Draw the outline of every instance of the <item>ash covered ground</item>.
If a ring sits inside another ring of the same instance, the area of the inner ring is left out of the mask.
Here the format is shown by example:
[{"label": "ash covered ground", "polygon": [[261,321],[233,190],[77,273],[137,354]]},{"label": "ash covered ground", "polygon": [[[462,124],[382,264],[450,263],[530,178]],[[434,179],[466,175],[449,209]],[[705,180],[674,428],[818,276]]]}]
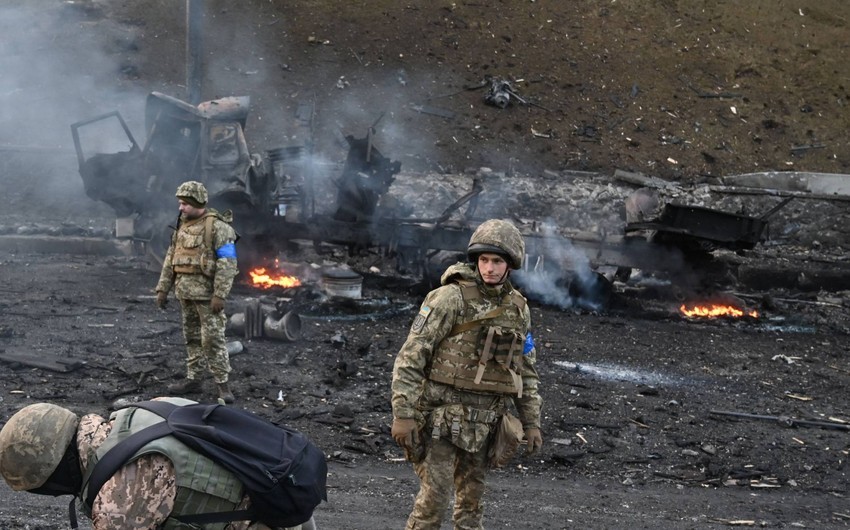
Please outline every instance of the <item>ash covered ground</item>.
[{"label": "ash covered ground", "polygon": [[[623,226],[618,207],[629,188],[607,178],[616,168],[662,177],[686,189],[678,198],[751,213],[769,210],[771,199],[717,197],[694,187],[719,183],[722,176],[768,170],[847,172],[845,49],[849,9],[843,2],[665,2],[619,3],[407,3],[253,2],[208,2],[205,98],[248,94],[254,99],[247,135],[257,151],[284,145],[293,109],[304,99],[316,103],[315,152],[330,186],[346,149],[338,133],[361,135],[383,113],[375,139],[384,154],[400,161],[408,175],[434,175],[431,192],[460,196],[468,189],[469,168],[491,167],[506,196],[489,200],[492,214],[512,216],[524,227],[545,216],[574,231],[615,231]],[[760,313],[759,318],[699,320],[680,316],[681,292],[665,278],[616,285],[606,312],[531,303],[545,406],[543,452],[491,475],[487,527],[540,528],[719,528],[741,523],[765,527],[842,528],[850,523],[847,505],[848,410],[847,287],[840,284],[846,261],[846,201],[794,201],[772,218],[771,239],[750,253],[720,255],[736,275],[717,291]],[[117,108],[139,129],[145,95],[152,90],[183,96],[183,11],[171,2],[0,2],[0,20],[8,37],[2,43],[0,91],[3,121],[0,181],[4,190],[0,341],[2,355],[29,355],[47,362],[66,361],[67,372],[4,361],[0,375],[1,417],[33,401],[53,401],[80,412],[107,411],[117,401],[157,396],[181,374],[183,354],[176,303],[157,311],[151,293],[157,275],[142,256],[28,252],[15,237],[91,236],[109,239],[115,215],[84,195],[70,141],[69,124]],[[363,295],[389,304],[368,317],[331,302],[299,307],[303,332],[295,342],[229,336],[244,347],[233,359],[233,387],[240,405],[310,434],[330,457],[330,499],[315,515],[322,528],[401,528],[418,483],[389,436],[389,387],[392,362],[423,294],[377,256],[351,258],[340,248],[319,256],[308,246],[286,258],[304,264],[347,263],[364,274]],[[13,493],[1,486],[0,526],[4,528],[60,528],[66,519],[65,501]],[[487,74],[508,79],[533,106],[486,107],[476,86]],[[252,299],[284,296],[242,284],[236,288],[226,310],[237,313]],[[780,419],[738,419],[715,412],[746,412]],[[452,112],[452,119],[414,110],[423,105]],[[587,183],[568,178],[572,170],[595,171]]]}]

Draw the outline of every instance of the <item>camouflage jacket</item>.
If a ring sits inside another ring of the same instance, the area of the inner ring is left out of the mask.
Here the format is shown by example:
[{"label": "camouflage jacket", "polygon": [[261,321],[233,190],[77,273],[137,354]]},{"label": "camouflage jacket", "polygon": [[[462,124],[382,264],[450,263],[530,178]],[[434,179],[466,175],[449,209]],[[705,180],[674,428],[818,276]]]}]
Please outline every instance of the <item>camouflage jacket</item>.
[{"label": "camouflage jacket", "polygon": [[[459,263],[448,268],[441,278],[441,286],[428,294],[394,363],[392,387],[392,405],[394,418],[414,418],[417,412],[422,412],[422,396],[427,386],[442,385],[428,380],[435,354],[443,340],[457,340],[449,334],[455,326],[475,319],[498,307],[504,294],[514,291],[509,282],[497,288],[486,286],[481,282],[476,269],[471,264]],[[542,400],[538,392],[539,379],[535,368],[536,352],[532,346],[526,353],[520,375],[523,385],[522,397],[511,396],[524,428],[539,428]],[[458,280],[475,281],[483,297],[468,303],[474,303],[474,315],[465,315],[465,301]],[[526,335],[530,326],[530,313],[527,306],[523,306],[521,312],[522,321],[517,325],[522,334]]]},{"label": "camouflage jacket", "polygon": [[[208,300],[214,297],[226,299],[232,287],[234,279],[238,273],[237,262],[235,251],[236,232],[223,218],[219,213],[212,209],[208,209],[202,217],[188,221],[182,219],[166,254],[159,279],[155,291],[169,292],[173,285],[177,299],[192,300]],[[211,255],[211,263],[203,262],[198,265],[203,267],[206,273],[189,273],[177,272],[180,268],[175,261],[175,254],[192,251],[194,248],[200,256]],[[205,219],[210,216],[215,216],[212,226],[211,249],[202,248],[205,244]]]},{"label": "camouflage jacket", "polygon": [[[91,512],[93,530],[157,529],[162,526],[174,508],[178,488],[174,466],[168,458],[161,454],[147,454],[120,468],[103,486],[95,499]],[[113,422],[95,414],[82,416],[77,433],[77,444],[81,467],[85,470],[91,457],[105,441],[113,427]],[[237,521],[226,526],[226,530],[271,530],[263,523],[250,523],[246,521]],[[247,495],[237,509],[249,506]],[[285,530],[301,530],[300,526]]]}]

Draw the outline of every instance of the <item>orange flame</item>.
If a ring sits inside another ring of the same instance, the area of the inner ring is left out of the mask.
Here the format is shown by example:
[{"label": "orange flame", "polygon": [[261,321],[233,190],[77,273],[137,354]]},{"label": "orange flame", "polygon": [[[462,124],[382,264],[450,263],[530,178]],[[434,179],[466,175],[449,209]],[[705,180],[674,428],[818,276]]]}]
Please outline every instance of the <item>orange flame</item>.
[{"label": "orange flame", "polygon": [[300,286],[301,282],[300,279],[294,276],[283,274],[272,275],[268,273],[266,268],[261,267],[249,271],[252,280],[252,284],[266,289],[271,287],[278,286],[287,288]]},{"label": "orange flame", "polygon": [[755,310],[746,311],[737,307],[729,305],[712,304],[702,305],[694,305],[689,308],[684,303],[679,309],[686,317],[698,317],[713,318],[726,316],[739,318],[745,315],[754,318],[758,318],[758,312]]}]

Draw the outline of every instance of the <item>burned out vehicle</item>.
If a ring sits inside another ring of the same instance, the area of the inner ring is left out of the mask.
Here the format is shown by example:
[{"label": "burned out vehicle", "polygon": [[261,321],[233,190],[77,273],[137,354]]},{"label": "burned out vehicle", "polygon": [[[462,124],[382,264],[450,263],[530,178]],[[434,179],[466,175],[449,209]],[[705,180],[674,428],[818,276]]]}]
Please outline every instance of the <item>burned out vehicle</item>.
[{"label": "burned out vehicle", "polygon": [[72,124],[71,128],[81,175],[87,195],[112,207],[117,215],[116,236],[136,240],[150,257],[161,262],[175,226],[178,214],[174,192],[179,184],[187,180],[198,180],[206,185],[213,208],[233,211],[233,224],[240,236],[240,260],[249,265],[258,265],[271,258],[293,238],[341,244],[354,250],[393,240],[395,233],[379,228],[373,219],[380,196],[387,191],[401,165],[383,156],[373,144],[374,123],[364,138],[346,137],[350,150],[342,173],[337,182],[337,210],[328,214],[317,214],[314,207],[314,196],[307,161],[310,155],[311,105],[303,104],[298,107],[293,126],[302,130],[292,136],[304,139],[301,143],[270,149],[264,155],[249,152],[244,132],[250,104],[249,97],[229,97],[208,101],[195,106],[155,91],[147,97],[145,112],[146,141],[142,146],[134,137],[123,117],[116,111]]},{"label": "burned out vehicle", "polygon": [[[88,195],[111,206],[117,214],[116,235],[131,238],[153,258],[161,260],[175,226],[177,212],[174,191],[183,180],[199,180],[207,186],[212,207],[233,212],[234,226],[241,237],[240,260],[248,268],[266,265],[294,240],[342,245],[353,254],[366,249],[394,259],[397,271],[422,278],[432,286],[447,264],[463,258],[475,221],[476,200],[485,187],[475,179],[470,190],[439,214],[429,218],[411,218],[381,202],[402,166],[381,154],[375,146],[375,121],[363,138],[345,137],[350,147],[340,176],[324,180],[336,184],[336,198],[323,200],[324,213],[317,211],[311,166],[312,106],[300,105],[293,122],[302,143],[266,150],[265,156],[249,152],[244,132],[250,102],[248,97],[229,97],[192,105],[157,92],[148,95],[145,112],[146,142],[140,146],[117,111],[71,125],[81,175]],[[603,264],[625,271],[634,268],[661,272],[685,266],[702,267],[711,262],[711,251],[717,248],[736,250],[751,248],[767,237],[768,217],[785,203],[756,218],[702,208],[668,204],[656,215],[630,221],[619,237],[567,238],[553,234],[526,233],[526,261],[517,279],[530,285],[544,280],[567,287],[570,300],[611,288],[594,269]],[[107,154],[103,138],[124,139],[125,149]],[[117,134],[103,134],[110,125]],[[652,232],[654,237],[641,237],[643,232]]]},{"label": "burned out vehicle", "polygon": [[[116,111],[73,124],[71,128],[81,176],[88,196],[112,206],[117,216],[116,233],[142,243],[153,257],[162,256],[168,244],[177,213],[174,191],[185,180],[198,180],[204,183],[217,209],[232,209],[237,230],[243,237],[253,238],[262,233],[276,207],[277,180],[261,155],[249,153],[244,131],[250,103],[249,97],[230,97],[209,101],[193,106],[170,96],[155,92],[148,95],[145,112],[146,141],[142,146],[134,137],[121,114]],[[104,149],[104,137],[113,142],[121,135],[126,149],[111,153],[96,152]]]}]

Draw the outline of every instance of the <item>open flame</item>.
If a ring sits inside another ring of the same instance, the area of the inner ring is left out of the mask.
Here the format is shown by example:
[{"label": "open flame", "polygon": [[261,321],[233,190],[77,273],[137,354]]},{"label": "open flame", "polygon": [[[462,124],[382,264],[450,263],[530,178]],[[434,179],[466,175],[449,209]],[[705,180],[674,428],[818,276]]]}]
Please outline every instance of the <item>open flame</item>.
[{"label": "open flame", "polygon": [[265,267],[260,267],[249,271],[253,285],[263,288],[280,287],[288,288],[300,286],[302,281],[297,277],[281,273],[269,273]]},{"label": "open flame", "polygon": [[689,307],[685,304],[682,304],[679,309],[686,317],[701,317],[706,318],[729,317],[741,318],[745,316],[754,318],[758,318],[758,312],[755,310],[745,310],[732,305],[716,304],[694,304]]}]

